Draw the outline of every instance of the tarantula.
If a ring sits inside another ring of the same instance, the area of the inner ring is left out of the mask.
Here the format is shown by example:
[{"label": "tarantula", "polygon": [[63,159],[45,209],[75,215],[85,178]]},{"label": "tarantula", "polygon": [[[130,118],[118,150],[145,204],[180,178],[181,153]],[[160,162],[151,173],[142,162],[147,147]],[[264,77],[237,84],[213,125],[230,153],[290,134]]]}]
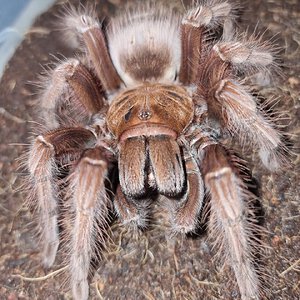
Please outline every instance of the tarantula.
[{"label": "tarantula", "polygon": [[[209,197],[209,233],[216,238],[216,245],[232,266],[242,299],[259,298],[263,289],[255,264],[253,250],[258,245],[255,233],[256,225],[250,203],[251,197],[240,171],[239,161],[221,142],[223,135],[230,136],[241,144],[258,149],[261,161],[269,170],[275,170],[280,165],[280,151],[283,147],[280,135],[264,112],[260,109],[255,98],[243,83],[246,76],[261,71],[268,71],[274,65],[275,55],[270,44],[257,37],[235,34],[234,25],[235,8],[228,1],[210,0],[201,2],[186,11],[184,15],[153,5],[145,5],[114,19],[105,27],[98,22],[94,10],[70,8],[65,18],[66,32],[81,44],[82,58],[68,59],[57,66],[48,78],[41,99],[40,113],[46,130],[36,137],[32,143],[28,158],[32,192],[36,200],[40,218],[43,264],[48,267],[53,264],[60,242],[59,224],[61,219],[69,223],[70,232],[66,239],[72,291],[75,299],[87,299],[89,294],[88,276],[92,257],[97,250],[99,242],[104,243],[107,236],[109,214],[113,210],[124,224],[129,223],[141,228],[146,227],[150,201],[159,198],[169,212],[170,222],[174,232],[188,233],[196,229],[206,190]],[[213,38],[212,34],[221,30],[221,39]],[[60,208],[62,204],[68,209],[67,213]]]}]

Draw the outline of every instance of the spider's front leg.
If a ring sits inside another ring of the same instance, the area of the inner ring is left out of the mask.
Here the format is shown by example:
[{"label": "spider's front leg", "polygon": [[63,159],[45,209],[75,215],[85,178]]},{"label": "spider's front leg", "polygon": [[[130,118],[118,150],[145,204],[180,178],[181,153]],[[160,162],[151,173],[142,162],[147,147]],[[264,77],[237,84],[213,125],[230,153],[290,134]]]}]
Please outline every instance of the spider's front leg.
[{"label": "spider's front leg", "polygon": [[57,164],[60,161],[68,160],[72,157],[76,160],[84,148],[95,142],[95,136],[88,130],[80,128],[64,128],[51,131],[43,135],[38,136],[32,144],[28,157],[28,167],[30,174],[30,182],[33,189],[32,193],[37,200],[37,205],[39,213],[40,234],[43,245],[42,256],[44,266],[49,267],[53,264],[59,244],[59,234],[57,217],[58,213],[59,192],[56,180],[59,175],[59,168]]},{"label": "spider's front leg", "polygon": [[110,152],[101,146],[93,149],[89,149],[85,151],[70,177],[69,182],[69,190],[71,195],[72,205],[74,209],[74,218],[72,226],[70,249],[70,263],[71,283],[73,295],[77,300],[88,299],[89,291],[88,277],[92,255],[96,252],[97,248],[96,243],[100,242],[102,247],[105,246],[105,241],[107,237],[108,223],[108,218],[110,203],[109,197],[106,193],[105,182],[108,177],[108,172],[112,165],[112,156]]},{"label": "spider's front leg", "polygon": [[205,183],[211,197],[209,227],[210,235],[215,244],[219,254],[224,255],[234,271],[242,298],[243,300],[254,299],[259,299],[261,295],[261,283],[255,267],[254,254],[255,247],[258,247],[257,237],[254,234],[254,230],[259,233],[260,227],[255,223],[254,214],[250,207],[249,202],[251,196],[240,177],[230,157],[222,146],[217,144],[212,144],[205,147],[201,152],[201,159],[200,163]]}]

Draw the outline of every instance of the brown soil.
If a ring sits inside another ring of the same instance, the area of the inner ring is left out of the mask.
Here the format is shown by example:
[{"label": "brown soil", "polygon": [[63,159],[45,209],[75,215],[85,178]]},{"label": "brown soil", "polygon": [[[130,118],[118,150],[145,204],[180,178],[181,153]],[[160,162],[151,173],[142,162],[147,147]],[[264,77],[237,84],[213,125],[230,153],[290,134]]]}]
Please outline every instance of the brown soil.
[{"label": "brown soil", "polygon": [[[55,60],[48,54],[71,56],[73,51],[66,47],[55,28],[55,15],[60,8],[56,5],[37,20],[7,66],[0,85],[0,211],[0,299],[70,299],[71,295],[67,287],[62,286],[63,274],[32,280],[64,267],[59,258],[51,270],[46,270],[41,267],[39,260],[39,251],[34,234],[33,215],[24,204],[25,196],[18,188],[24,177],[18,170],[18,157],[25,151],[34,117],[33,109],[37,101],[34,95],[36,88],[28,82],[38,81],[38,75],[42,70],[41,66]],[[91,299],[239,299],[238,291],[229,269],[212,261],[213,253],[211,244],[204,233],[195,238],[169,237],[168,232],[160,217],[161,213],[156,213],[158,220],[150,231],[135,235],[117,222],[112,227],[112,239],[115,243],[105,255],[91,283]],[[265,255],[263,259],[264,269],[269,276],[270,291],[268,295],[270,299],[300,299],[300,253],[299,168],[300,156],[299,152],[291,157],[292,165],[285,165],[281,171],[272,175],[264,169],[255,154],[243,153],[249,160],[249,165],[253,170],[253,175],[260,184],[260,202],[264,212],[263,226],[269,231],[263,241],[268,246],[263,251]],[[274,95],[280,100],[276,108],[286,112],[289,117],[285,122],[284,131],[290,133],[295,153],[299,147],[299,134],[300,104],[299,99],[300,75],[300,13],[298,0],[253,0],[246,4],[241,19],[241,27],[253,29],[258,22],[258,30],[269,29],[266,36],[277,35],[277,42],[281,49],[283,77],[278,77],[275,84],[261,90],[261,94],[266,97]],[[99,12],[101,16],[113,14],[116,8],[122,6],[125,1],[118,0],[110,1],[99,1]],[[180,7],[181,0],[171,2]],[[18,275],[33,278],[29,280]]]}]

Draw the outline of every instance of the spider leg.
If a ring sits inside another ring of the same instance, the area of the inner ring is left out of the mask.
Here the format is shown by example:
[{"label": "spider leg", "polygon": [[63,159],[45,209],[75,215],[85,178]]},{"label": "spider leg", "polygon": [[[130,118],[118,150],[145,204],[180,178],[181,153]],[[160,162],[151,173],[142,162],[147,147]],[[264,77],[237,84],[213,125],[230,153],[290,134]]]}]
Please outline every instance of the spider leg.
[{"label": "spider leg", "polygon": [[38,136],[32,144],[28,157],[28,167],[30,174],[30,181],[33,188],[33,194],[36,196],[40,219],[39,221],[41,229],[41,240],[43,244],[42,256],[44,265],[48,268],[53,264],[59,244],[58,225],[57,221],[58,207],[58,190],[56,182],[57,179],[55,175],[58,173],[57,159],[62,159],[67,156],[78,156],[84,147],[89,144],[95,139],[94,135],[88,130],[80,128],[64,128],[51,131],[43,135]]},{"label": "spider leg", "polygon": [[[226,47],[214,48],[208,56],[207,61],[199,73],[199,81],[196,94],[206,100],[208,109],[208,114],[212,117],[220,120],[224,128],[240,141],[242,145],[258,146],[260,157],[263,163],[268,169],[273,170],[277,169],[284,157],[285,148],[281,140],[281,136],[264,112],[259,109],[254,98],[247,89],[234,78],[233,68],[237,67],[242,68],[249,65],[265,67],[273,61],[270,53],[261,49],[250,49],[247,45],[239,45],[235,47],[232,43],[228,42],[223,44],[233,48],[231,53]],[[224,54],[227,58],[220,57]],[[258,63],[260,57],[260,63]]]},{"label": "spider leg", "polygon": [[94,114],[100,111],[106,105],[102,92],[101,84],[79,60],[75,59],[70,59],[57,67],[52,73],[47,81],[46,87],[42,95],[41,102],[41,117],[43,121],[48,129],[54,129],[60,126],[70,126],[79,125],[83,126],[87,124],[89,118]]},{"label": "spider leg", "polygon": [[210,208],[209,230],[212,238],[215,242],[215,248],[218,248],[219,255],[221,252],[229,262],[234,271],[240,291],[243,300],[250,299],[258,299],[261,294],[261,290],[260,281],[254,265],[254,250],[258,245],[257,239],[252,231],[261,229],[255,223],[253,215],[248,202],[250,195],[236,171],[231,159],[221,145],[215,144],[205,147],[202,151],[202,159],[200,163],[206,186],[211,197]]},{"label": "spider leg", "polygon": [[224,41],[219,42],[214,45],[213,49],[217,54],[222,61],[230,63],[233,67],[240,71],[243,71],[247,73],[256,72],[262,70],[268,70],[271,66],[276,67],[275,60],[276,54],[271,45],[266,42],[261,42],[260,39],[262,38],[255,38],[254,36],[246,37],[246,36],[238,40]]},{"label": "spider leg", "polygon": [[225,23],[226,33],[224,29],[223,36],[231,35],[229,34],[232,29],[231,21],[233,8],[231,4],[227,2],[223,2],[212,0],[210,0],[189,10],[184,17],[181,24],[181,65],[179,73],[179,80],[184,84],[190,84],[196,82],[198,70],[199,69],[201,56],[205,48],[205,35],[207,30],[218,26]]},{"label": "spider leg", "polygon": [[284,158],[280,152],[284,147],[281,141],[281,137],[278,131],[273,126],[271,122],[259,111],[253,98],[238,82],[231,80],[221,80],[215,89],[214,93],[214,97],[217,102],[218,109],[218,113],[224,125],[229,131],[231,134],[236,135],[242,144],[250,144],[259,146],[259,154],[263,163],[268,169],[273,170],[277,169]]},{"label": "spider leg", "polygon": [[97,75],[101,81],[106,91],[112,92],[119,88],[121,80],[111,60],[108,49],[104,34],[101,26],[95,16],[95,13],[87,11],[82,13],[73,10],[67,18],[66,22],[69,29],[75,29],[78,35],[79,39],[83,41],[86,51],[88,59],[90,59]]},{"label": "spider leg", "polygon": [[249,37],[245,35],[241,37],[233,38],[229,40],[223,40],[218,42],[206,53],[206,57],[203,64],[199,70],[197,78],[198,82],[205,86],[213,86],[219,81],[228,77],[233,78],[236,74],[253,75],[253,74],[261,71],[270,72],[270,70],[276,70],[277,66],[276,61],[276,49],[267,41],[262,41],[262,37],[258,37],[253,34],[253,35]]},{"label": "spider leg", "polygon": [[86,150],[74,170],[69,179],[70,183],[69,188],[72,195],[72,204],[75,210],[72,231],[72,236],[70,244],[70,262],[71,284],[74,298],[79,300],[88,299],[89,290],[88,277],[91,259],[96,250],[96,242],[100,241],[102,246],[105,246],[105,240],[107,236],[109,207],[110,202],[105,189],[105,181],[108,175],[108,170],[110,166],[111,154],[104,148],[99,147]]},{"label": "spider leg", "polygon": [[244,34],[228,40],[218,42],[214,45],[213,49],[222,61],[231,65],[234,72],[247,77],[253,82],[259,85],[269,85],[274,74],[280,74],[280,70],[277,63],[278,53],[278,48],[269,41],[267,40],[263,40],[263,35],[259,36],[255,34],[248,36]]},{"label": "spider leg", "polygon": [[171,221],[174,232],[178,232],[187,233],[193,231],[197,226],[197,222],[200,211],[203,205],[204,193],[204,184],[200,172],[199,168],[193,158],[188,158],[185,163],[186,167],[187,179],[187,188],[183,197],[179,200],[169,199],[169,206],[171,210]]}]

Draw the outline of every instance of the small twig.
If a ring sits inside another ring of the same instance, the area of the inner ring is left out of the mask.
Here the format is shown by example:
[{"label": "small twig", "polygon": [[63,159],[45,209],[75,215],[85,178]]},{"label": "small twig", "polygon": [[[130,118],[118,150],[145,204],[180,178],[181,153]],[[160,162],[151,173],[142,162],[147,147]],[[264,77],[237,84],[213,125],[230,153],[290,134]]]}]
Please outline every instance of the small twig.
[{"label": "small twig", "polygon": [[[7,212],[8,213],[12,213],[14,212],[6,208],[0,203],[0,209],[1,209]],[[0,192],[0,196],[2,193],[3,192]],[[5,190],[4,191],[5,193]]]},{"label": "small twig", "polygon": [[300,263],[300,259],[299,259],[296,261],[285,270],[281,273],[280,272],[279,276],[282,277],[291,270],[295,268],[294,267]]},{"label": "small twig", "polygon": [[50,31],[48,28],[44,27],[40,27],[36,26],[37,27],[32,27],[29,31],[28,30],[26,34],[29,35],[27,34],[37,33],[43,35],[47,35],[51,32]]},{"label": "small twig", "polygon": [[17,123],[25,123],[26,121],[20,118],[15,116],[8,112],[5,108],[1,107],[0,108],[0,115],[1,115],[7,119],[11,120]]},{"label": "small twig", "polygon": [[199,284],[206,285],[211,285],[216,287],[220,285],[217,283],[212,282],[208,281],[204,280],[206,281],[197,280],[199,279],[196,278],[189,272],[190,277],[196,282]]},{"label": "small twig", "polygon": [[145,247],[146,248],[142,259],[141,263],[143,266],[146,262],[148,254],[149,242],[147,238],[144,239],[146,244]]},{"label": "small twig", "polygon": [[43,281],[55,276],[68,268],[68,266],[65,266],[44,276],[31,278],[32,277],[25,277],[19,274],[13,274],[12,277],[20,278],[21,279],[25,281],[35,282],[38,281]]},{"label": "small twig", "polygon": [[25,206],[27,204],[23,203],[19,208],[13,215],[12,221],[8,231],[10,233],[12,232],[14,223],[16,218],[20,213]]},{"label": "small twig", "polygon": [[285,217],[284,220],[292,220],[300,217],[300,214],[296,215],[290,216],[289,217]]},{"label": "small twig", "polygon": [[104,299],[100,292],[97,281],[95,284],[96,293],[100,300],[103,300]]},{"label": "small twig", "polygon": [[175,267],[176,272],[178,272],[179,268],[178,261],[175,251],[174,254],[175,255],[173,255]]},{"label": "small twig", "polygon": [[26,143],[10,143],[7,145],[12,146],[20,146],[21,147],[26,146],[30,146],[30,144]]},{"label": "small twig", "polygon": [[151,292],[146,291],[148,292],[144,291],[143,292],[144,297],[145,296],[147,300],[155,300],[155,299],[152,294],[149,293]]}]

